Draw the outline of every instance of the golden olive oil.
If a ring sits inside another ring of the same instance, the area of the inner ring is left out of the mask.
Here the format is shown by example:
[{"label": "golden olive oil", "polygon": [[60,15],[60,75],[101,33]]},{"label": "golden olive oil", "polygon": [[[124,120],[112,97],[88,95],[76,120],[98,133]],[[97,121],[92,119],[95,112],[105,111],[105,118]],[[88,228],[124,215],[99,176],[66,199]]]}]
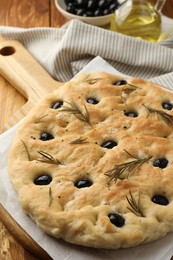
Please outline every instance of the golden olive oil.
[{"label": "golden olive oil", "polygon": [[155,10],[153,5],[151,1],[145,0],[127,0],[116,10],[111,22],[111,30],[117,32],[118,32],[135,37],[136,37],[153,42],[157,42],[158,39],[161,33],[161,18],[160,13],[159,13]]}]

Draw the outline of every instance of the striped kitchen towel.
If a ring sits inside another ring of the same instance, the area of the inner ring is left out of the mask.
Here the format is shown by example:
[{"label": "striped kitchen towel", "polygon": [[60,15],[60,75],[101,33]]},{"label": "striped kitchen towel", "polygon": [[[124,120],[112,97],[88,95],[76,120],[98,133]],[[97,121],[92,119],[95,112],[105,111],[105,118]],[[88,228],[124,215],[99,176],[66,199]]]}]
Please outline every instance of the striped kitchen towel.
[{"label": "striped kitchen towel", "polygon": [[134,77],[138,77],[146,79],[168,87],[173,86],[173,35],[166,41],[155,44],[146,41],[116,33],[100,28],[86,24],[77,20],[73,20],[60,28],[36,28],[26,29],[1,26],[0,29],[0,34],[7,39],[15,39],[21,42],[52,76],[59,81],[68,81],[86,65],[90,61],[96,56],[100,56],[115,68],[122,73]]}]

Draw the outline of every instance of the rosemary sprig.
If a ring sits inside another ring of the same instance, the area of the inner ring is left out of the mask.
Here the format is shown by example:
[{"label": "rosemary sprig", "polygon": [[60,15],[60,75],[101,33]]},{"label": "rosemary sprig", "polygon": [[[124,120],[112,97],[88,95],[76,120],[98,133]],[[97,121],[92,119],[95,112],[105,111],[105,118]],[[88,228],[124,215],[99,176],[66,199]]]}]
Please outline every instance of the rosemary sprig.
[{"label": "rosemary sprig", "polygon": [[158,110],[145,105],[144,106],[148,111],[148,116],[151,114],[155,114],[160,116],[165,123],[172,128],[173,128],[173,115],[171,115],[161,110]]},{"label": "rosemary sprig", "polygon": [[145,217],[142,211],[140,201],[140,191],[139,194],[138,198],[136,201],[131,191],[129,190],[130,197],[126,196],[127,201],[129,204],[131,206],[126,208],[128,209],[137,216],[141,217]]},{"label": "rosemary sprig", "polygon": [[140,88],[138,87],[137,87],[131,84],[127,83],[127,86],[129,87],[127,87],[122,90],[121,97],[122,100],[125,104],[125,102],[127,98],[127,97],[122,96],[125,94],[125,95],[129,95],[135,91],[136,91],[136,89]]},{"label": "rosemary sprig", "polygon": [[123,93],[128,94],[130,94],[135,91],[138,87],[136,87],[132,85],[129,86],[132,86],[124,89],[123,88]]},{"label": "rosemary sprig", "polygon": [[47,114],[44,115],[35,119],[35,122],[36,124],[42,122],[40,121],[49,115]]},{"label": "rosemary sprig", "polygon": [[62,110],[59,111],[63,111],[68,112],[74,114],[75,117],[80,120],[87,123],[91,126],[89,113],[87,108],[84,104],[83,107],[83,112],[81,109],[73,100],[71,102],[67,102],[66,100],[66,103],[70,106],[63,106]]},{"label": "rosemary sprig", "polygon": [[135,158],[135,160],[125,163],[124,163],[117,165],[112,169],[106,172],[105,174],[108,178],[108,180],[110,183],[113,179],[115,183],[116,183],[118,179],[121,179],[121,175],[125,172],[127,172],[127,177],[125,178],[128,178],[134,171],[145,163],[149,161],[152,158],[150,157],[151,158],[138,159],[140,158]]},{"label": "rosemary sprig", "polygon": [[128,85],[136,89],[141,87],[138,87],[132,84],[127,82],[127,86]]},{"label": "rosemary sprig", "polygon": [[128,151],[125,149],[124,150],[129,156],[133,158],[138,159],[138,158],[133,155]]},{"label": "rosemary sprig", "polygon": [[48,207],[50,207],[53,200],[52,191],[51,187],[49,187],[49,202]]},{"label": "rosemary sprig", "polygon": [[91,85],[96,84],[94,83],[98,83],[96,82],[103,79],[101,78],[95,78],[91,79],[93,78],[90,79],[89,80],[87,75],[86,79],[82,80],[81,83],[87,83]]},{"label": "rosemary sprig", "polygon": [[60,165],[58,164],[62,164],[59,160],[55,159],[52,155],[46,152],[42,151],[37,151],[37,153],[39,153],[42,157],[43,158],[38,158],[37,160],[44,163],[55,164]]},{"label": "rosemary sprig", "polygon": [[70,144],[84,144],[89,143],[85,140],[87,140],[87,137],[85,138],[80,137],[70,142]]},{"label": "rosemary sprig", "polygon": [[28,160],[31,161],[31,157],[28,149],[26,143],[22,140],[20,140],[23,144],[27,154]]}]

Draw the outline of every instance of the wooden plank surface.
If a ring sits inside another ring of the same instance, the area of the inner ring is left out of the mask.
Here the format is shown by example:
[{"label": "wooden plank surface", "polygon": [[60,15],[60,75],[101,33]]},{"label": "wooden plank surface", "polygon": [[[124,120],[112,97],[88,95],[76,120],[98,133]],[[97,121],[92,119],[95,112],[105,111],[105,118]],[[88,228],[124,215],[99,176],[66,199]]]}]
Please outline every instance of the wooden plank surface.
[{"label": "wooden plank surface", "polygon": [[[23,28],[38,27],[60,27],[66,22],[65,18],[61,16],[55,7],[53,0],[36,0],[0,0],[0,25],[14,26]],[[0,100],[1,104],[0,117],[0,133],[4,132],[4,126],[8,118],[23,105],[26,103],[26,99],[9,84],[4,78],[0,76]],[[0,221],[0,260],[35,260],[40,258],[39,256],[37,257],[32,254],[21,245],[12,235]]]},{"label": "wooden plank surface", "polygon": [[[12,26],[25,28],[36,27],[61,27],[67,20],[60,14],[56,8],[53,0],[0,0],[0,25]],[[26,103],[26,99],[13,88],[5,79],[0,76],[0,102],[1,106],[0,115],[0,133],[4,132],[4,126],[9,116],[13,114],[19,108]],[[5,260],[32,260],[41,259],[39,256],[35,257],[18,242],[5,227],[0,221],[0,259]],[[167,1],[163,9],[163,14],[173,19],[173,0],[167,0]]]}]

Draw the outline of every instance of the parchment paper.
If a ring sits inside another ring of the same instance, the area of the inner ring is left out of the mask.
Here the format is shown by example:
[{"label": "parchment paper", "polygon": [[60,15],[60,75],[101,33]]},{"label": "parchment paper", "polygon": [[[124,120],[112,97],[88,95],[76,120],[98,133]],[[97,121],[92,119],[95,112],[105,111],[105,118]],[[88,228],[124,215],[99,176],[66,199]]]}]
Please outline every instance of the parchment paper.
[{"label": "parchment paper", "polygon": [[[3,205],[13,217],[28,233],[38,244],[46,250],[53,259],[58,260],[108,260],[106,259],[113,260],[119,259],[124,260],[125,259],[132,260],[166,260],[170,259],[173,254],[173,233],[167,235],[163,238],[155,242],[126,249],[111,250],[95,249],[73,245],[60,240],[57,240],[42,232],[30,218],[24,214],[18,202],[17,194],[12,187],[8,178],[7,163],[9,150],[13,139],[17,129],[21,122],[12,128],[7,131],[0,136],[0,201]],[[91,61],[81,72],[107,71],[108,72],[118,74],[118,72],[101,58],[97,57]]]}]

